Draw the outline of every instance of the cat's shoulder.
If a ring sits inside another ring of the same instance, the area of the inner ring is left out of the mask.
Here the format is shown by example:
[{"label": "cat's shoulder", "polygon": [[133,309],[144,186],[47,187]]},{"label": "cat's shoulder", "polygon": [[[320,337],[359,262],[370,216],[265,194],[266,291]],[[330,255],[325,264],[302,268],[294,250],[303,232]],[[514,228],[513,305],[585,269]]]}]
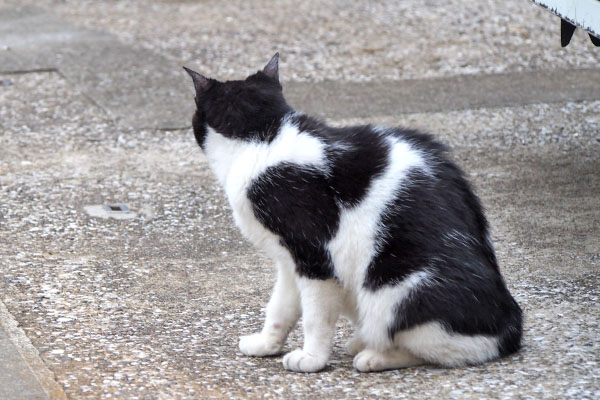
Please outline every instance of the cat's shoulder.
[{"label": "cat's shoulder", "polygon": [[396,126],[383,126],[372,124],[341,126],[331,126],[321,120],[302,113],[296,113],[288,118],[288,122],[295,125],[299,131],[319,139],[328,144],[333,144],[343,142],[366,146],[370,144],[374,144],[392,139],[396,141],[406,142],[416,149],[420,150],[432,155],[443,157],[444,154],[449,152],[449,147],[440,141],[432,134],[420,130],[412,129]]}]

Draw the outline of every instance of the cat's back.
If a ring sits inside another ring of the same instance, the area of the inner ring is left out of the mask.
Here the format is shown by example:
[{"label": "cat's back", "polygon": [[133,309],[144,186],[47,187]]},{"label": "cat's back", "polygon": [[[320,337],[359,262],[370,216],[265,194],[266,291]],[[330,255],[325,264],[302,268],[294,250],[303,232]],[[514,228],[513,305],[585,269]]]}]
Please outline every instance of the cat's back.
[{"label": "cat's back", "polygon": [[[332,127],[305,115],[298,114],[292,119],[300,131],[314,137],[323,144],[327,166],[328,179],[341,204],[345,207],[356,206],[365,199],[369,191],[379,191],[383,197],[392,197],[403,187],[420,183],[425,179],[435,182],[440,178],[445,179],[447,175],[452,175],[451,182],[465,180],[462,171],[451,160],[448,155],[448,148],[429,134],[414,130],[397,127],[386,127],[370,125],[363,125],[344,127]],[[383,195],[384,190],[389,195]]]},{"label": "cat's back", "polygon": [[[253,182],[248,188],[265,181],[273,183],[276,179],[283,188],[287,187],[291,198],[317,198],[330,197],[338,214],[359,206],[375,209],[382,213],[393,214],[399,203],[418,201],[428,207],[427,214],[418,216],[426,223],[431,223],[430,218],[467,218],[466,223],[475,225],[479,233],[485,233],[487,226],[480,203],[461,168],[451,160],[447,146],[435,139],[433,135],[410,129],[364,125],[345,127],[333,127],[303,114],[293,112],[283,120],[277,136],[268,143],[255,146],[256,150],[252,152],[256,164],[261,164],[250,177]],[[250,171],[248,159],[240,163],[240,171]],[[306,181],[311,181],[316,187],[307,187]],[[373,215],[373,219],[379,219],[379,215]],[[401,208],[410,208],[404,203]],[[458,223],[454,219],[449,225]],[[304,192],[293,193],[296,189]]]},{"label": "cat's back", "polygon": [[488,265],[482,271],[497,276],[497,263],[488,233],[488,225],[480,202],[461,168],[450,158],[448,148],[429,134],[409,129],[368,125],[336,128],[302,115],[295,118],[300,131],[317,138],[323,144],[327,162],[326,184],[321,186],[335,201],[319,203],[335,205],[336,224],[327,246],[335,265],[346,266],[345,271],[336,267],[339,278],[358,286],[361,282],[355,271],[370,265],[371,276],[367,277],[366,285],[374,288],[403,279],[433,263],[441,257],[445,260],[461,259],[462,264],[444,263],[439,268],[457,268],[461,270],[468,264]]}]

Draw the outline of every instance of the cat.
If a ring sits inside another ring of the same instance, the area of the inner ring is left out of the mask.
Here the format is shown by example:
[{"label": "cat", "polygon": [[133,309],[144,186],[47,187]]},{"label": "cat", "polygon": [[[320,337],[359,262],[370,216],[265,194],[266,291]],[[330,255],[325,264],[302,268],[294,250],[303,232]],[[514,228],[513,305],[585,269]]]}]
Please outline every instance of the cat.
[{"label": "cat", "polygon": [[290,371],[315,372],[325,368],[329,360],[336,323],[341,314],[354,323],[355,333],[345,346],[357,371],[368,372],[431,364],[451,367],[478,364],[514,353],[521,347],[522,313],[501,276],[482,207],[460,168],[448,158],[447,148],[429,135],[414,130],[366,125],[336,128],[294,110],[285,101],[279,79],[279,52],[262,70],[239,81],[218,82],[184,67],[194,81],[196,110],[192,120],[194,136],[228,197],[235,222],[245,237],[275,262],[277,277],[261,332],[240,338],[239,349],[247,356],[268,356],[280,354],[288,335],[302,315],[304,346],[283,356],[283,366]]}]

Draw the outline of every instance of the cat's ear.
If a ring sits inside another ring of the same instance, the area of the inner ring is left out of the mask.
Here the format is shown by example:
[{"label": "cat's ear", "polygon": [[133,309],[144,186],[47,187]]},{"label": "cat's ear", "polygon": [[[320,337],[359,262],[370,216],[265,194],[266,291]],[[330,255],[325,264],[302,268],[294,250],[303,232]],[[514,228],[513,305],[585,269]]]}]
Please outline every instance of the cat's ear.
[{"label": "cat's ear", "polygon": [[271,78],[277,81],[279,81],[278,67],[279,67],[279,52],[277,52],[271,59],[268,64],[264,67],[263,72],[265,74]]},{"label": "cat's ear", "polygon": [[193,81],[196,92],[197,93],[201,93],[207,90],[210,84],[210,80],[197,72],[194,71],[185,67],[183,67],[186,72],[190,75]]}]

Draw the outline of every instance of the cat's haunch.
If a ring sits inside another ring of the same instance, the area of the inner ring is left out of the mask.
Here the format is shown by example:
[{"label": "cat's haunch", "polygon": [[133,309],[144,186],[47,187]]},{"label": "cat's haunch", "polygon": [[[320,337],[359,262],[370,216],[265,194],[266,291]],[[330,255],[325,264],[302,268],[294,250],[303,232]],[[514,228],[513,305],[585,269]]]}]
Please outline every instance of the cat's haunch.
[{"label": "cat's haunch", "polygon": [[283,360],[285,369],[311,373],[323,369],[328,362],[337,319],[341,314],[353,322],[356,333],[346,346],[358,371],[378,371],[431,363],[446,366],[460,366],[480,363],[514,353],[521,347],[522,311],[509,292],[500,272],[482,207],[461,169],[448,157],[446,147],[427,134],[403,128],[391,128],[368,125],[336,128],[293,110],[285,101],[279,79],[279,53],[263,69],[243,80],[220,82],[185,68],[194,81],[196,109],[193,119],[193,131],[230,203],[236,223],[244,236],[274,261],[278,277],[267,309],[263,331],[240,339],[239,349],[248,356],[266,356],[280,353],[288,335],[302,314],[305,346],[286,355]]}]

